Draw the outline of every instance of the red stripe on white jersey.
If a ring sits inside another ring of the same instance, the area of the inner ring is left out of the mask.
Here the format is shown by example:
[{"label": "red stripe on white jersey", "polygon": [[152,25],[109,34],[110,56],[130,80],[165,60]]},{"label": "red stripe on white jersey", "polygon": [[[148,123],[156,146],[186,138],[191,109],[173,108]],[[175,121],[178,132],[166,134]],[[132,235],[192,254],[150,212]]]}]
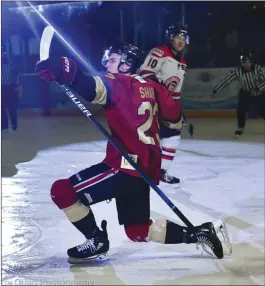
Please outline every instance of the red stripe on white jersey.
[{"label": "red stripe on white jersey", "polygon": [[162,150],[170,153],[174,153],[175,155],[176,149],[172,148],[162,147]]},{"label": "red stripe on white jersey", "polygon": [[113,168],[103,173],[88,179],[87,180],[82,182],[78,184],[73,187],[76,192],[79,192],[86,188],[96,184],[115,175],[118,171]]},{"label": "red stripe on white jersey", "polygon": [[163,159],[171,161],[173,161],[174,157],[175,156],[170,156],[168,155],[162,154],[161,158],[162,156],[162,160]]}]

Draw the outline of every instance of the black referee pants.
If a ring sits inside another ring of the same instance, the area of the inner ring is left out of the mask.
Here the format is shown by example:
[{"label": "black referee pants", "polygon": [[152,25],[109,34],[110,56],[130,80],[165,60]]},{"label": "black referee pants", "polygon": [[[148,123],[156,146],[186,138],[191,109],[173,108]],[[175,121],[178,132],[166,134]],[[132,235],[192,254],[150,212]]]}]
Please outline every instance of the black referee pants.
[{"label": "black referee pants", "polygon": [[260,94],[262,95],[256,96],[251,96],[251,94],[252,93],[241,90],[239,93],[238,97],[237,114],[238,128],[244,128],[246,123],[246,113],[248,112],[250,105],[254,105],[257,111],[259,116],[265,119],[265,93]]}]

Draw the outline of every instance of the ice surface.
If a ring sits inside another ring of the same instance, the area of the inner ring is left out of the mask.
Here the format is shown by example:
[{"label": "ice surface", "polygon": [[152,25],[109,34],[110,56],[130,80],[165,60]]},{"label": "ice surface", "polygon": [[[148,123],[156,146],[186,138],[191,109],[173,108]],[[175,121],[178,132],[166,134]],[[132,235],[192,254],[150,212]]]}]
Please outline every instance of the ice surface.
[{"label": "ice surface", "polygon": [[[226,220],[233,245],[233,255],[222,260],[216,260],[196,249],[195,245],[163,245],[152,243],[134,243],[128,240],[117,220],[114,201],[108,203],[104,202],[92,207],[99,224],[102,219],[107,219],[109,236],[111,241],[110,259],[108,263],[88,267],[72,266],[68,265],[66,252],[67,248],[82,243],[84,239],[52,202],[49,196],[49,190],[54,180],[67,177],[74,173],[103,159],[106,142],[100,141],[89,143],[77,143],[39,151],[31,161],[15,165],[18,171],[15,176],[2,179],[2,233],[2,270],[2,284],[27,285],[102,285],[106,284],[121,285],[141,285],[212,284],[264,285],[264,144],[260,143],[227,142],[191,140],[183,140],[170,172],[182,179],[181,189],[174,189],[170,186],[161,185],[161,188],[189,219],[195,224],[219,218]],[[151,218],[165,217],[183,224],[155,192],[151,193]]]}]

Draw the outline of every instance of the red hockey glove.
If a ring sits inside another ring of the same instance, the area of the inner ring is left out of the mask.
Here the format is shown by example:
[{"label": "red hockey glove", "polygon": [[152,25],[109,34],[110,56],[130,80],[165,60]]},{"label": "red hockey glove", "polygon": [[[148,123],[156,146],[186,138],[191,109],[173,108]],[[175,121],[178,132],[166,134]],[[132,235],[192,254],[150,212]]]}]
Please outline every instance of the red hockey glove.
[{"label": "red hockey glove", "polygon": [[75,62],[71,59],[66,57],[63,57],[59,58],[49,58],[46,60],[37,62],[35,70],[39,75],[41,78],[47,82],[50,82],[55,80],[62,84],[67,83],[65,84],[71,85],[75,80],[77,72],[77,66]]}]

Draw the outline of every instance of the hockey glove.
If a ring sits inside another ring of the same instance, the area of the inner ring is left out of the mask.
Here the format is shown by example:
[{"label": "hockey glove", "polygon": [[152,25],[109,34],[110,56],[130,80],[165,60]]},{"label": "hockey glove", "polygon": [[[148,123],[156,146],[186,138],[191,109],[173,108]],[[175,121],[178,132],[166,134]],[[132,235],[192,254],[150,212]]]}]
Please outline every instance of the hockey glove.
[{"label": "hockey glove", "polygon": [[77,70],[77,66],[75,62],[71,59],[66,57],[63,57],[59,58],[49,58],[46,60],[37,62],[35,70],[39,75],[41,78],[47,82],[55,81],[55,80],[62,84],[66,84],[70,85],[73,84],[76,78]]}]

